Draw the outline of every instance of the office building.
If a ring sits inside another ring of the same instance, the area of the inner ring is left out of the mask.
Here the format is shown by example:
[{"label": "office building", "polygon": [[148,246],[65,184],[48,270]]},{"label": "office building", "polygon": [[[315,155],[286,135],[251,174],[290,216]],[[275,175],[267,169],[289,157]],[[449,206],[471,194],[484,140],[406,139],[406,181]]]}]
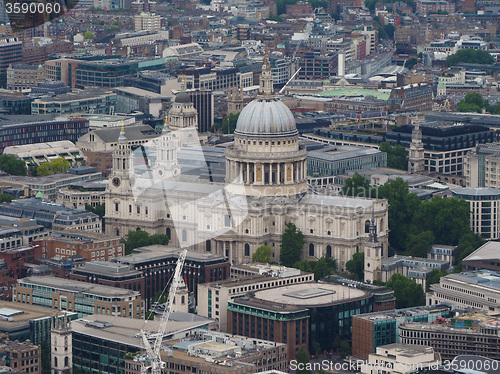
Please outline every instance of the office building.
[{"label": "office building", "polygon": [[186,91],[198,114],[198,131],[201,133],[207,133],[214,123],[214,98],[212,90],[202,89],[192,89]]},{"label": "office building", "polygon": [[442,360],[451,360],[457,356],[462,355],[477,355],[496,360],[500,360],[500,321],[498,317],[483,313],[475,313],[464,313],[457,316],[446,319],[436,319],[435,321],[421,322],[404,322],[399,327],[400,340],[402,344],[407,344],[432,347],[436,353],[440,353]]},{"label": "office building", "polygon": [[[50,341],[50,330],[52,322],[55,318],[53,310],[40,306],[31,305],[18,303],[10,301],[0,301],[0,333],[6,334],[7,340],[23,342],[29,339],[32,344],[38,345],[45,341]],[[77,318],[77,314],[73,312],[66,312],[66,319],[73,320]],[[61,319],[62,315],[56,317]]]},{"label": "office building", "polygon": [[370,354],[376,353],[377,347],[395,343],[400,343],[399,332],[399,328],[401,324],[408,320],[414,321],[419,323],[424,322],[434,322],[437,317],[448,317],[451,312],[451,307],[442,305],[433,305],[435,306],[417,307],[412,308],[353,315],[352,318],[352,356],[367,360]]},{"label": "office building", "polygon": [[440,366],[442,362],[439,353],[434,352],[434,348],[398,343],[395,343],[377,347],[376,352],[369,355],[367,363],[361,366],[361,374],[378,374],[381,369],[385,371],[385,374],[403,374],[417,369],[436,368]]},{"label": "office building", "polygon": [[389,109],[392,111],[398,110],[412,112],[427,112],[432,110],[432,87],[425,83],[419,83],[417,84],[412,84],[402,87],[397,87],[392,90],[388,101]]},{"label": "office building", "polygon": [[50,114],[65,115],[82,112],[84,113],[111,114],[116,111],[117,101],[117,95],[111,91],[107,91],[103,89],[93,87],[75,91],[66,94],[58,95],[52,97],[35,99],[32,103],[32,114]]},{"label": "office building", "polygon": [[55,204],[44,201],[40,198],[33,198],[31,199],[14,200],[10,203],[6,203],[0,204],[0,214],[12,217],[26,217],[36,220],[37,224],[41,225],[47,229],[58,230],[80,230],[93,233],[101,233],[101,220],[98,215],[90,212],[68,208]]},{"label": "office building", "polygon": [[228,302],[255,290],[259,290],[283,286],[283,285],[310,282],[314,280],[314,275],[309,273],[304,273],[296,269],[288,268],[268,267],[267,271],[264,267],[259,275],[250,275],[213,282],[198,285],[197,312],[200,316],[214,319],[219,322],[220,331],[228,332],[227,319],[228,312],[227,309]]},{"label": "office building", "polygon": [[75,143],[79,137],[88,132],[88,120],[77,118],[58,118],[54,115],[34,116],[35,115],[27,116],[8,115],[0,119],[0,151],[2,151],[8,146],[50,142],[64,140],[69,140]]},{"label": "office building", "polygon": [[96,181],[102,179],[102,174],[92,167],[76,167],[68,170],[68,172],[41,177],[8,176],[1,176],[0,181],[4,187],[9,186],[13,188],[24,188],[24,197],[28,197],[35,196],[37,193],[43,195],[42,197],[54,202],[58,195],[59,189],[62,188],[67,187],[75,183],[86,181]]},{"label": "office building", "polygon": [[0,252],[1,252],[7,249],[12,249],[23,246],[30,246],[32,242],[42,238],[48,235],[43,226],[36,223],[36,221],[32,219],[12,217],[0,215]]},{"label": "office building", "polygon": [[456,246],[452,246],[436,244],[433,244],[431,248],[427,253],[427,259],[438,260],[443,260],[448,262],[451,267],[454,263],[455,259]]},{"label": "office building", "polygon": [[92,207],[95,207],[105,203],[105,198],[104,194],[105,188],[105,181],[83,181],[70,184],[68,187],[59,189],[58,195],[55,202],[64,206],[74,208],[74,209],[85,210],[87,204]]},{"label": "office building", "polygon": [[88,230],[83,231],[75,230],[67,230],[65,231],[54,231],[48,236],[33,242],[42,248],[42,257],[52,259],[52,258],[61,259],[68,258],[74,256],[79,256],[83,258],[87,261],[106,261],[112,258],[123,256],[125,253],[125,248],[124,244],[120,242],[120,238],[108,235],[93,233]]},{"label": "office building", "polygon": [[20,93],[12,93],[6,92],[0,95],[0,112],[4,114],[15,115],[27,115],[31,114],[31,104],[35,98],[26,96]]},{"label": "office building", "polygon": [[327,79],[331,76],[336,75],[337,71],[337,61],[338,57],[337,53],[326,54],[318,52],[305,52],[303,57],[298,58],[298,65],[301,69],[296,77],[299,79]]},{"label": "office building", "polygon": [[350,146],[325,146],[320,149],[307,151],[307,160],[308,174],[314,177],[319,176],[331,176],[342,175],[352,170],[369,169],[387,166],[387,153],[375,149]]},{"label": "office building", "polygon": [[163,110],[165,103],[170,100],[165,96],[145,90],[133,87],[118,87],[113,89],[117,96],[117,102],[116,113],[130,113],[136,111],[140,111],[147,114],[150,114],[155,117],[159,117]]},{"label": "office building", "polygon": [[5,148],[3,153],[13,155],[20,159],[25,161],[27,165],[39,165],[45,162],[49,162],[59,158],[63,158],[68,161],[69,161],[72,166],[80,166],[85,163],[86,160],[84,156],[76,146],[68,140],[61,141],[23,145],[9,146]]},{"label": "office building", "polygon": [[485,187],[500,188],[500,143],[496,142],[483,144],[478,145],[464,156],[464,174],[466,177],[466,187],[476,188],[481,187]]},{"label": "office building", "polygon": [[0,341],[0,365],[10,367],[13,372],[21,372],[39,374],[42,372],[41,357],[41,350],[40,346],[34,345],[28,340],[23,343],[5,340]]},{"label": "office building", "polygon": [[71,91],[71,89],[61,81],[56,81],[47,79],[39,83],[31,88],[31,94],[38,94],[45,95],[54,96],[67,93]]},{"label": "office building", "polygon": [[367,313],[372,311],[372,295],[366,291],[331,283],[301,283],[263,290],[256,290],[244,296],[228,302],[228,333],[285,343],[289,346],[287,354],[290,359],[295,358],[298,351],[301,347],[305,347],[309,352],[314,352],[318,343],[323,351],[332,349],[334,337],[347,340],[351,337],[351,317],[360,313]]},{"label": "office building", "polygon": [[[95,314],[84,318],[71,322],[73,349],[73,361],[74,367],[85,372],[97,367],[104,374],[117,374],[126,372],[125,358],[131,358],[144,349],[141,333],[142,329],[148,334],[156,333],[159,329],[160,321],[148,321],[146,325],[143,320],[106,315]],[[170,319],[165,332],[165,339],[178,338],[183,338],[189,335],[190,330],[198,328],[206,328],[209,322],[205,321],[178,321]]]},{"label": "office building", "polygon": [[500,312],[500,274],[491,271],[483,270],[478,270],[469,272],[457,274],[449,274],[441,278],[439,283],[431,285],[430,290],[426,295],[427,305],[433,305],[443,303],[454,305],[460,308],[474,308],[496,313]]},{"label": "office building", "polygon": [[18,280],[13,290],[13,301],[18,303],[41,306],[58,310],[77,313],[80,318],[94,314],[142,319],[144,315],[143,301],[138,291],[129,290],[66,279],[44,276],[34,276]]},{"label": "office building", "polygon": [[20,63],[22,59],[22,41],[16,37],[11,38],[0,39],[0,73],[6,73],[8,67],[12,64]]},{"label": "office building", "polygon": [[146,295],[145,286],[145,277],[142,271],[134,269],[127,265],[115,262],[106,261],[100,260],[102,261],[95,261],[87,262],[71,270],[70,279],[114,287],[122,288],[140,292],[141,296]]},{"label": "office building", "polygon": [[496,241],[488,241],[469,255],[462,260],[462,268],[465,272],[469,271],[485,269],[500,273],[500,243]]},{"label": "office building", "polygon": [[30,65],[26,64],[10,64],[7,70],[7,89],[12,90],[19,91],[29,89],[38,85],[39,82],[43,82],[45,80],[45,76],[43,66]]},{"label": "office building", "polygon": [[[288,362],[286,354],[286,345],[260,339],[255,339],[199,329],[189,331],[183,339],[175,339],[167,341],[164,346],[172,351],[171,356],[166,352],[161,352],[162,359],[169,370],[176,370],[182,374],[189,374],[194,371],[203,373],[208,372],[222,374],[244,374],[261,372],[266,373],[280,373],[288,367]],[[125,367],[125,374],[140,374],[140,361],[137,357],[133,360],[126,360]]]},{"label": "office building", "polygon": [[452,190],[452,196],[467,201],[470,207],[470,224],[473,231],[487,239],[495,240],[500,238],[500,189],[496,188],[461,188]]},{"label": "office building", "polygon": [[418,284],[422,285],[424,292],[427,288],[427,279],[433,270],[443,271],[450,267],[450,262],[446,260],[435,260],[431,259],[408,256],[395,255],[395,256],[382,259],[381,266],[381,273],[379,279],[383,282],[388,282],[394,274],[401,274],[413,280]]}]

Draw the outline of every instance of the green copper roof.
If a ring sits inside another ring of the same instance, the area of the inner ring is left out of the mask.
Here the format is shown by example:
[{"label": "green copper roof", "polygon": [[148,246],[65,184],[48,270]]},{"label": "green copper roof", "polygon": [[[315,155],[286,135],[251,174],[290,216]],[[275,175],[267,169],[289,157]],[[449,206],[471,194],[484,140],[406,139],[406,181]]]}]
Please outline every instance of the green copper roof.
[{"label": "green copper roof", "polygon": [[38,191],[35,196],[37,198],[42,198],[43,200],[43,193],[40,191]]},{"label": "green copper roof", "polygon": [[318,94],[319,96],[328,97],[353,96],[351,97],[362,96],[373,96],[378,99],[383,100],[388,100],[390,95],[389,93],[386,93],[375,90],[366,89],[358,88],[342,88],[338,89],[334,89],[321,92],[323,93]]}]

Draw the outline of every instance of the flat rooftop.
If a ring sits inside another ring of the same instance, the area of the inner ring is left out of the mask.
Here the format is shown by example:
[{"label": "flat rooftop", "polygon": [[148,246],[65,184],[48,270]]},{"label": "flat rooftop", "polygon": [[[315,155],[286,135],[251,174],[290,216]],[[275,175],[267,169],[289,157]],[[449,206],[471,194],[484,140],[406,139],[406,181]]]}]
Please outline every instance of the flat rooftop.
[{"label": "flat rooftop", "polygon": [[[141,329],[148,333],[156,333],[159,329],[160,325],[159,321],[145,321],[141,319],[111,316],[107,315],[96,314],[72,321],[71,326],[74,332],[83,334],[103,339],[122,343],[127,345],[137,347],[139,351],[143,349],[143,345],[142,338],[140,334]],[[207,321],[168,321],[165,335],[168,337],[178,333],[207,325]],[[92,322],[104,322],[104,328],[94,327]]]},{"label": "flat rooftop", "polygon": [[435,305],[431,306],[425,306],[402,309],[398,309],[391,311],[383,311],[370,313],[360,314],[353,317],[373,321],[380,321],[396,319],[404,319],[410,317],[431,314],[429,313],[447,312],[451,311],[451,307],[444,305]]},{"label": "flat rooftop", "polygon": [[449,274],[444,277],[445,280],[449,279],[458,281],[463,282],[469,284],[491,289],[496,292],[500,291],[500,273],[495,272],[491,271],[472,271],[474,272],[469,272],[457,274]]},{"label": "flat rooftop", "polygon": [[[35,320],[56,315],[56,311],[45,307],[38,306],[14,302],[8,301],[0,301],[0,331],[6,331],[20,325],[28,324],[30,320]],[[70,314],[75,314],[77,313],[67,312]]]},{"label": "flat rooftop", "polygon": [[101,285],[79,281],[48,276],[33,276],[18,280],[18,285],[20,283],[50,287],[66,291],[72,293],[87,293],[101,296],[116,297],[125,297],[138,296],[140,292],[124,289]]},{"label": "flat rooftop", "polygon": [[[161,245],[149,245],[151,246],[142,247],[135,249],[135,253],[125,256],[113,259],[113,261],[119,262],[125,264],[135,264],[163,259],[166,257],[178,258],[183,249]],[[225,256],[208,253],[200,252],[192,250],[188,250],[186,258],[187,261],[203,262],[218,261],[226,259]]]},{"label": "flat rooftop", "polygon": [[109,277],[138,276],[142,274],[141,272],[137,270],[131,269],[129,265],[108,261],[90,261],[92,262],[87,262],[80,266],[73,268],[72,273],[87,273],[91,275],[93,274],[106,276]]},{"label": "flat rooftop", "polygon": [[303,283],[284,286],[272,289],[264,290],[255,292],[255,298],[266,301],[275,303],[302,306],[323,305],[336,304],[359,298],[367,297],[370,295],[368,292],[355,288],[329,283]]},{"label": "flat rooftop", "polygon": [[494,260],[500,260],[500,242],[489,241],[477,249],[462,261],[471,261]]}]

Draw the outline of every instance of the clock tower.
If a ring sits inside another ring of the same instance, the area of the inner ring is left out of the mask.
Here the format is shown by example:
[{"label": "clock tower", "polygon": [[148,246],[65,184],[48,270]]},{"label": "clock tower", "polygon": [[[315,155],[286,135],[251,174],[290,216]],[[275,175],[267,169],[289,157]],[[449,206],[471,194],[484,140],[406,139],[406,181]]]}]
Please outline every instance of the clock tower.
[{"label": "clock tower", "polygon": [[[129,199],[133,199],[132,184],[130,173],[130,165],[131,147],[126,137],[124,128],[122,124],[116,148],[113,154],[112,170],[106,190],[106,199],[105,216],[107,222],[123,216],[129,208],[127,202]],[[119,236],[123,236],[127,233],[122,233],[119,228],[111,230],[108,226],[105,232]]]}]

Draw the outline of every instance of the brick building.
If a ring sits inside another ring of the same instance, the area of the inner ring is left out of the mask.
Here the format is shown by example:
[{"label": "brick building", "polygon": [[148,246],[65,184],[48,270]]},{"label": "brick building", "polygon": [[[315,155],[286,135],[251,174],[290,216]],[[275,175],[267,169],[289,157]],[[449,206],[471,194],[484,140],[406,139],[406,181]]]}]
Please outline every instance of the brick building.
[{"label": "brick building", "polygon": [[41,257],[42,253],[40,247],[36,245],[32,246],[29,246],[6,250],[0,252],[0,258],[4,260],[7,268],[11,270],[11,273],[14,278],[21,278],[27,276],[29,267],[25,264],[34,263],[36,257]]},{"label": "brick building", "polygon": [[311,4],[306,2],[300,1],[295,4],[287,4],[286,7],[286,15],[296,17],[309,15],[313,14],[313,10]]},{"label": "brick building", "polygon": [[429,112],[432,108],[432,89],[427,83],[419,83],[417,84],[412,84],[402,87],[394,88],[391,92],[388,102],[390,110]]},{"label": "brick building", "polygon": [[107,261],[112,258],[123,256],[125,252],[124,244],[120,243],[120,238],[113,236],[88,232],[68,230],[69,231],[54,232],[48,237],[33,243],[41,247],[40,257],[45,258],[56,258],[61,259],[77,255],[82,257],[89,261]]}]

